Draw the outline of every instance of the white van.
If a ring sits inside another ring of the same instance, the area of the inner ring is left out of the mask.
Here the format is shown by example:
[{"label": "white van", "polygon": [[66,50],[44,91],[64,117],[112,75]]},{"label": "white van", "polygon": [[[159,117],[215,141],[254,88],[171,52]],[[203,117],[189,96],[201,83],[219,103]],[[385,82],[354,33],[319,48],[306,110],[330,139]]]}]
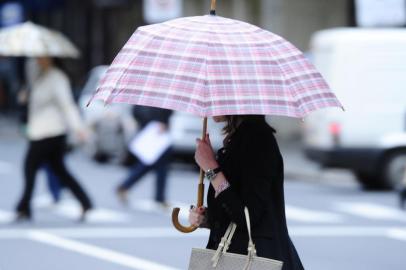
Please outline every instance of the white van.
[{"label": "white van", "polygon": [[406,166],[406,29],[377,29],[339,28],[317,32],[313,37],[311,44],[312,55],[314,62],[346,109],[344,113],[338,110],[324,110],[312,114],[305,119],[304,136],[307,156],[325,167],[347,168],[353,171],[359,181],[367,188],[397,188],[400,182]]}]

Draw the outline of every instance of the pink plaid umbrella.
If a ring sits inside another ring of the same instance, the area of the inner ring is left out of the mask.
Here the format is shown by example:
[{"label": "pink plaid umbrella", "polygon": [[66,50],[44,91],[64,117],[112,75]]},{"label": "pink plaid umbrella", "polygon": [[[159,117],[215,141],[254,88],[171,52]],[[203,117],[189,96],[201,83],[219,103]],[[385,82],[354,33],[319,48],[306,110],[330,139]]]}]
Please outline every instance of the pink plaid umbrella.
[{"label": "pink plaid umbrella", "polygon": [[[215,16],[215,0],[212,0],[211,15],[181,18],[154,25],[139,27],[119,53],[102,79],[93,99],[102,99],[105,103],[118,102],[158,107],[186,112],[205,117],[203,137],[206,133],[207,117],[219,115],[254,114],[302,117],[317,109],[328,107],[342,107],[320,74],[296,47],[278,35],[241,21]],[[178,220],[179,208],[175,208],[172,217],[175,227],[182,232],[190,232],[197,228],[181,226]],[[197,206],[203,206],[204,174],[201,170]]]},{"label": "pink plaid umbrella", "polygon": [[103,100],[107,103],[118,102],[158,107],[187,112],[203,117],[219,115],[254,114],[291,116],[301,118],[314,110],[327,107],[343,107],[331,91],[322,76],[297,48],[280,36],[247,23],[217,16],[209,15],[205,16],[180,18],[159,24],[139,27],[116,57],[100,84],[94,98]]}]

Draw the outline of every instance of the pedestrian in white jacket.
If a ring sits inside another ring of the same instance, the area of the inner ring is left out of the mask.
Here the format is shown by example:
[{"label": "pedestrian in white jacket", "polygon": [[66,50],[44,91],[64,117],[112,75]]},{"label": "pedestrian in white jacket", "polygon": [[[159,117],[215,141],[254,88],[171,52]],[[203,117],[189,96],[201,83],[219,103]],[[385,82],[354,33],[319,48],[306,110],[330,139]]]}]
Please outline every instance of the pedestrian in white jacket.
[{"label": "pedestrian in white jacket", "polygon": [[17,219],[18,221],[31,219],[32,213],[31,212],[30,203],[34,187],[36,174],[41,165],[46,163],[55,174],[64,186],[70,189],[75,197],[78,199],[82,207],[81,221],[87,212],[92,206],[90,199],[77,181],[68,170],[64,162],[64,158],[66,142],[66,136],[69,130],[72,130],[80,139],[84,139],[85,135],[82,122],[77,108],[73,100],[72,94],[68,78],[63,71],[55,67],[53,63],[53,59],[49,57],[38,57],[37,62],[39,67],[39,71],[32,82],[28,110],[28,116],[27,133],[29,141],[29,145],[25,160],[24,168],[25,184],[24,191],[20,200],[17,206]]}]

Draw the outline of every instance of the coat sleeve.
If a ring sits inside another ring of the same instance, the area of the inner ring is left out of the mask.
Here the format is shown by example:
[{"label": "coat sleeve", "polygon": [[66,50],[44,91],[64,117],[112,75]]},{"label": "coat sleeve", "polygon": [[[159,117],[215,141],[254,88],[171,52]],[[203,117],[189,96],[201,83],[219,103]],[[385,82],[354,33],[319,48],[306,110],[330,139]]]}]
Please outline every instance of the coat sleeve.
[{"label": "coat sleeve", "polygon": [[68,78],[62,74],[55,74],[54,81],[55,79],[55,88],[53,89],[54,97],[67,123],[67,124],[71,130],[76,131],[83,129],[84,125],[82,122],[79,111],[73,99],[72,93],[69,82]]},{"label": "coat sleeve", "polygon": [[238,159],[241,167],[241,181],[240,190],[236,190],[232,187],[220,193],[216,199],[218,203],[231,220],[237,224],[240,228],[246,228],[246,224],[244,212],[244,207],[247,206],[249,210],[252,228],[259,223],[268,210],[269,202],[271,194],[271,189],[272,181],[276,181],[278,176],[279,164],[278,151],[275,139],[271,133],[270,136],[264,136],[263,140],[254,139],[247,137],[240,152],[238,150],[239,155]]}]

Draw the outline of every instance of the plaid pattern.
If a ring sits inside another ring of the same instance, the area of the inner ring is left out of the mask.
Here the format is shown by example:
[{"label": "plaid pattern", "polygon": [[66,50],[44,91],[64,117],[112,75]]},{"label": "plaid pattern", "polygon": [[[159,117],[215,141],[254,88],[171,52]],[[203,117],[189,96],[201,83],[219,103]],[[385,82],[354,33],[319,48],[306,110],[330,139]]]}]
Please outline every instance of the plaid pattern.
[{"label": "plaid pattern", "polygon": [[147,26],[139,27],[119,53],[102,79],[94,98],[103,100],[107,103],[118,102],[158,107],[182,111],[205,117],[220,115],[250,114],[279,115],[295,117],[303,117],[313,110],[333,106],[342,107],[320,74],[298,49],[279,36],[250,24],[217,16],[208,15],[204,16],[182,18]]}]

